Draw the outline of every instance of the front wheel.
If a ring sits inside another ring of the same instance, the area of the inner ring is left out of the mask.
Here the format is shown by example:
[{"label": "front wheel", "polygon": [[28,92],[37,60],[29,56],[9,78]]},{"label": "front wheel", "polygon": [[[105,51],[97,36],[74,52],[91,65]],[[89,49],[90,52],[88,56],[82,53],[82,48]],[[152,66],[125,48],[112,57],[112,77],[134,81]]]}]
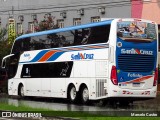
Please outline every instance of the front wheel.
[{"label": "front wheel", "polygon": [[18,93],[19,91],[19,96],[22,97],[24,97],[24,86],[22,85],[20,85],[19,89]]},{"label": "front wheel", "polygon": [[85,86],[83,86],[80,91],[81,101],[84,105],[85,104],[88,103],[89,99],[89,91],[87,87]]}]

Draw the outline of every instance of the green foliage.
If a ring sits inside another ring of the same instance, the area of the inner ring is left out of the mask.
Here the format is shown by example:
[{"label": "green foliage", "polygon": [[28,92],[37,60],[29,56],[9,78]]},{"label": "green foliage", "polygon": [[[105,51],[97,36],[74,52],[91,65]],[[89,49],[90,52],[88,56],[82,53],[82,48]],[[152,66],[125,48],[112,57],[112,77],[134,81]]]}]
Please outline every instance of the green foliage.
[{"label": "green foliage", "polygon": [[7,29],[5,28],[1,28],[0,31],[0,41],[3,41],[7,39],[5,37],[7,33]]},{"label": "green foliage", "polygon": [[10,53],[11,46],[12,45],[8,44],[8,39],[6,37],[7,33],[7,29],[6,28],[2,28],[0,31],[0,65],[1,63],[2,58]]},{"label": "green foliage", "polygon": [[10,53],[11,48],[11,44],[8,44],[8,40],[2,40],[4,41],[0,41],[0,63],[2,59],[2,58]]}]

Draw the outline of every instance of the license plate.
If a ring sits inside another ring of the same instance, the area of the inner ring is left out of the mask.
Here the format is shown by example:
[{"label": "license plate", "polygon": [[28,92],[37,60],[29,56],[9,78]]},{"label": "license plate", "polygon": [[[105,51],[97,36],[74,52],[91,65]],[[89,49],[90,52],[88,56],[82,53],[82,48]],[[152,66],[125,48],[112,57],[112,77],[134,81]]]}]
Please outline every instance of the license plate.
[{"label": "license plate", "polygon": [[133,83],[132,86],[135,87],[140,87],[140,83]]}]

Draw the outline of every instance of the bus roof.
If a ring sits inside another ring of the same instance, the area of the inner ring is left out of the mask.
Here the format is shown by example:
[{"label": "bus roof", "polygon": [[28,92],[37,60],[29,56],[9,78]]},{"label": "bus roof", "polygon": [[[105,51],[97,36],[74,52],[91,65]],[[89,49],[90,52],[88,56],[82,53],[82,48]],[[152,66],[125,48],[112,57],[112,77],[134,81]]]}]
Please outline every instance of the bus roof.
[{"label": "bus roof", "polygon": [[98,22],[85,24],[76,26],[72,26],[64,28],[55,29],[43,31],[34,33],[26,34],[23,35],[16,38],[16,40],[17,40],[29,37],[38,36],[47,34],[51,34],[55,33],[68,31],[71,30],[81,29],[89,27],[102,26],[100,25],[112,24],[110,23],[114,20],[112,19],[108,20]]}]

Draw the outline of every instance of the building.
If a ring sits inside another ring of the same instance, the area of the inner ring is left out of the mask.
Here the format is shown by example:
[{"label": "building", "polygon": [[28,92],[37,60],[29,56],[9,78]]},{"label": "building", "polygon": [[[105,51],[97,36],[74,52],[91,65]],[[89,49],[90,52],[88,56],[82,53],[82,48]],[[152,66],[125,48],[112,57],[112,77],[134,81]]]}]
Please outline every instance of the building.
[{"label": "building", "polygon": [[120,17],[121,18],[125,17],[140,18],[152,20],[160,24],[160,1],[158,0],[81,0],[77,1],[73,0],[44,0],[31,0],[0,0],[0,25],[1,27],[5,27],[8,23],[8,19],[12,17],[15,19],[16,23],[16,32],[19,33],[24,31],[29,30],[33,31],[33,24],[35,19],[39,22],[44,19],[44,16],[50,15],[54,17],[54,21],[61,27],[69,26],[82,24],[90,22],[94,22],[99,21],[100,18],[116,18]]},{"label": "building", "polygon": [[127,17],[131,17],[131,4],[130,0],[77,0],[79,1],[71,0],[21,0],[0,0],[0,13],[1,27],[5,27],[8,23],[8,19],[10,18],[14,18],[15,20],[15,25],[17,34],[23,33],[28,30],[34,32],[34,28],[35,20],[39,22],[43,20],[45,16],[51,15],[54,19],[54,22],[58,24],[59,27],[63,27],[75,25],[84,24],[90,22],[96,22],[100,20],[100,18],[114,18],[121,17],[119,18]]},{"label": "building", "polygon": [[131,7],[132,5],[131,10],[132,10],[131,15],[132,18],[139,18],[146,19],[154,21],[160,25],[160,13],[159,15],[160,11],[160,1],[158,0],[132,0]]},{"label": "building", "polygon": [[[146,19],[154,21],[158,24],[159,32],[159,39],[160,37],[160,0],[143,0],[143,3],[142,0],[132,0],[131,7],[131,17],[134,18],[139,18]],[[159,53],[159,60],[160,60],[160,51]],[[160,45],[159,47],[159,52],[160,50]],[[160,65],[160,61],[159,61],[159,65]],[[160,43],[160,38],[159,41]]]},{"label": "building", "polygon": [[[146,19],[154,21],[158,24],[159,32],[159,43],[160,41],[160,0],[142,0],[144,1],[140,0],[132,0],[131,7],[131,17],[135,18],[139,18]],[[159,82],[158,87],[158,91],[160,91],[160,80],[159,78],[158,84]],[[160,64],[160,44],[159,46],[159,66]],[[160,73],[159,72],[159,76],[160,78]]]}]

